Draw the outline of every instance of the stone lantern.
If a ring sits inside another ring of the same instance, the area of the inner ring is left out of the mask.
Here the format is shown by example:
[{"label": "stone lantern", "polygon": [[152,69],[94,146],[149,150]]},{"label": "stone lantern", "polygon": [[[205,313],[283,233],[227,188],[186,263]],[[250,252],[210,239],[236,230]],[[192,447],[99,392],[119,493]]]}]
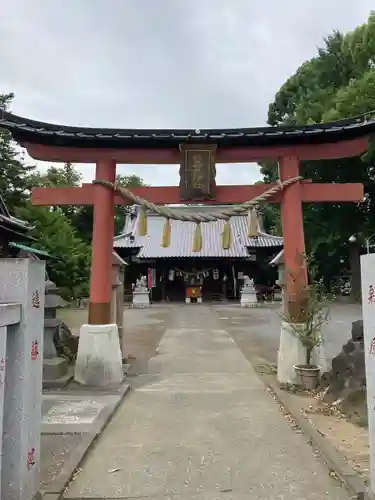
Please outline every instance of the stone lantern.
[{"label": "stone lantern", "polygon": [[45,284],[44,334],[43,361],[43,382],[46,384],[54,384],[65,383],[69,381],[68,370],[69,361],[66,358],[60,357],[56,349],[54,339],[58,338],[58,329],[64,321],[57,318],[57,310],[67,305],[58,293],[58,289],[52,281],[47,280]]},{"label": "stone lantern", "polygon": [[277,267],[278,274],[278,278],[276,282],[280,287],[281,289],[281,294],[282,304],[284,307],[284,297],[285,279],[285,275],[284,254],[284,250],[281,250],[274,258],[270,263],[271,266]]}]

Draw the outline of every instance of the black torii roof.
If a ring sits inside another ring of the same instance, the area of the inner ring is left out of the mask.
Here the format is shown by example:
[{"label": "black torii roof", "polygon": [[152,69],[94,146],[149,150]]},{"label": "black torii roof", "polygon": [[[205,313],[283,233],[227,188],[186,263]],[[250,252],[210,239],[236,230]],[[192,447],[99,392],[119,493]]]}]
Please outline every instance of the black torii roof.
[{"label": "black torii roof", "polygon": [[75,147],[132,148],[176,148],[183,143],[215,144],[219,147],[250,146],[284,146],[300,144],[322,144],[354,139],[375,133],[375,116],[374,112],[361,115],[348,119],[329,123],[308,125],[248,128],[222,129],[120,129],[77,127],[53,124],[36,121],[21,117],[5,111],[0,111],[0,126],[8,130],[16,141],[23,143],[29,143],[56,146]]}]

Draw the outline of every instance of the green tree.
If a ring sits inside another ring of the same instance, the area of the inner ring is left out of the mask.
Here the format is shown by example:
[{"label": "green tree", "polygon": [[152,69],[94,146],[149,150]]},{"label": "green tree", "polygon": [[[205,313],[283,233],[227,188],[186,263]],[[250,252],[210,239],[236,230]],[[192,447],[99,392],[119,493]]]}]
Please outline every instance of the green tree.
[{"label": "green tree", "polygon": [[[345,119],[362,113],[366,113],[375,109],[375,13],[371,13],[367,23],[363,24],[350,33],[344,34],[336,31],[325,39],[323,47],[319,48],[317,56],[306,62],[284,83],[269,106],[268,121],[269,125],[310,124]],[[303,162],[301,166],[302,175],[316,182],[359,182],[364,184],[366,197],[362,203],[353,203],[311,204],[304,207],[304,216],[307,251],[314,254],[320,275],[324,277],[327,282],[348,264],[348,238],[355,232],[375,233],[375,222],[370,215],[375,212],[375,189],[374,178],[375,150],[372,145],[363,157],[338,160]],[[271,162],[260,165],[266,183],[277,178],[277,164]]]},{"label": "green tree", "polygon": [[71,162],[67,162],[61,167],[50,166],[45,174],[39,171],[34,172],[28,176],[28,184],[31,189],[35,187],[79,187],[82,181],[82,175],[74,166]]},{"label": "green tree", "polygon": [[61,210],[57,210],[53,211],[46,207],[33,206],[29,201],[22,207],[17,209],[16,216],[29,222],[34,226],[31,235],[36,239],[35,248],[47,251],[52,257],[48,262],[48,271],[51,279],[60,287],[62,295],[68,299],[88,295],[88,284],[90,260],[90,246],[80,238],[67,217]]},{"label": "green tree", "polygon": [[[21,206],[28,197],[28,182],[29,176],[35,167],[33,166],[26,166],[23,161],[21,155],[17,150],[8,131],[0,129],[0,190],[10,212],[13,213],[15,208]],[[13,94],[0,94],[0,110],[7,110],[13,98]]]},{"label": "green tree", "polygon": [[[53,166],[49,167],[46,173],[38,172],[34,172],[29,176],[28,187],[31,189],[37,187],[77,187],[81,185],[82,181],[82,175],[72,163],[68,162],[62,167],[57,167]],[[90,242],[92,238],[93,216],[93,206],[64,206],[62,207],[53,207],[54,211],[58,210],[65,214],[81,238],[83,238],[86,242]],[[132,187],[145,186],[143,179],[135,175],[124,176],[119,174],[116,181],[123,187]],[[128,212],[129,208],[125,206],[117,206],[115,212],[115,234],[117,234],[122,230],[126,213]]]},{"label": "green tree", "polygon": [[[91,241],[92,237],[93,217],[93,206],[81,206],[72,218],[72,223],[82,237],[87,241]],[[145,186],[143,179],[135,175],[125,176],[119,174],[116,178],[119,185],[130,188],[133,187]],[[123,205],[121,206],[116,206],[115,213],[115,234],[119,234],[123,228],[125,217],[129,210],[129,206]]]}]

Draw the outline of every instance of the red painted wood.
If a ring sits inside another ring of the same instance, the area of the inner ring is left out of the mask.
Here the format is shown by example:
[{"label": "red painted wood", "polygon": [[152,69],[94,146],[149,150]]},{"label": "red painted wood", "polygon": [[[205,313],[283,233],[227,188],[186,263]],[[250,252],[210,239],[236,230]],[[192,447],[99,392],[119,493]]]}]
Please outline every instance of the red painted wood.
[{"label": "red painted wood", "polygon": [[364,189],[362,184],[356,183],[339,184],[327,183],[301,183],[301,192],[302,202],[355,202],[362,201],[364,197]]},{"label": "red painted wood", "polygon": [[[303,181],[301,185],[302,202],[355,202],[363,200],[364,192],[362,184],[314,184],[309,181]],[[95,186],[91,184],[85,184],[80,188],[68,188],[64,187],[54,188],[34,188],[32,194],[32,204],[37,205],[47,206],[62,205],[93,205]],[[271,185],[258,184],[260,185],[217,186],[217,196],[215,201],[204,203],[213,205],[221,204],[242,203],[251,199],[267,190]],[[181,204],[179,186],[152,187],[146,187],[133,188],[132,192],[156,204]],[[131,202],[126,202],[121,196],[115,196],[115,204],[119,205],[132,204]],[[278,194],[268,201],[274,203],[280,203],[282,194]]]},{"label": "red painted wood", "polygon": [[[112,285],[111,287],[113,242],[114,232],[114,192],[100,185],[92,185],[91,190],[94,206],[91,271],[90,278],[90,300],[91,304],[100,303],[98,304],[111,303]],[[96,179],[106,180],[114,183],[116,176],[116,163],[113,161],[98,161],[96,168]],[[106,320],[109,324],[111,320],[109,316]]]},{"label": "red painted wood", "polygon": [[[307,283],[307,275],[306,268],[304,264],[305,245],[304,238],[302,205],[302,187],[300,183],[295,183],[287,187],[283,193],[283,197],[281,205],[282,230],[284,241],[285,285],[286,289],[286,304],[297,299],[299,291],[303,290]],[[281,159],[279,164],[280,172],[280,177],[282,181],[295,177],[299,175],[299,160],[295,157],[286,157]]]},{"label": "red painted wood", "polygon": [[[30,156],[35,159],[45,161],[62,162],[71,161],[77,163],[95,163],[99,160],[114,160],[118,163],[143,164],[180,164],[180,154],[178,149],[143,149],[137,148],[115,149],[89,148],[70,148],[31,144],[26,142],[21,145],[26,148]],[[341,141],[336,143],[297,145],[285,147],[245,147],[217,148],[216,163],[254,162],[269,159],[276,159],[287,156],[295,156],[302,160],[313,160],[351,157],[359,155],[367,149],[368,143],[368,137],[347,141]]]}]

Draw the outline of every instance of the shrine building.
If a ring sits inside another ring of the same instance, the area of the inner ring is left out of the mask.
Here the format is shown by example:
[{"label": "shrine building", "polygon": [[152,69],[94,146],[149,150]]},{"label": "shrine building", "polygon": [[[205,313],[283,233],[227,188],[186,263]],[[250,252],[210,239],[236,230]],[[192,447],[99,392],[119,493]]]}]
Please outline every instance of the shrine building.
[{"label": "shrine building", "polygon": [[[202,223],[202,249],[193,253],[192,244],[195,227],[193,222],[171,221],[171,241],[168,247],[161,246],[161,237],[165,218],[156,214],[148,213],[148,230],[146,236],[139,236],[137,231],[140,213],[139,208],[134,206],[127,217],[122,233],[114,238],[114,248],[128,263],[125,275],[125,298],[130,301],[132,296],[132,286],[141,275],[147,276],[152,301],[184,301],[191,288],[195,286],[199,287],[203,301],[239,300],[244,275],[253,278],[259,290],[272,289],[277,279],[277,271],[269,267],[269,261],[279,253],[283,246],[283,237],[269,235],[264,231],[262,214],[258,211],[258,236],[249,238],[247,215],[239,215],[231,218],[232,244],[230,248],[224,249],[221,243],[224,221],[218,221],[210,223]],[[204,213],[210,210],[209,206],[190,206],[178,207],[180,213],[198,212]],[[219,205],[218,209],[227,208]]]}]

